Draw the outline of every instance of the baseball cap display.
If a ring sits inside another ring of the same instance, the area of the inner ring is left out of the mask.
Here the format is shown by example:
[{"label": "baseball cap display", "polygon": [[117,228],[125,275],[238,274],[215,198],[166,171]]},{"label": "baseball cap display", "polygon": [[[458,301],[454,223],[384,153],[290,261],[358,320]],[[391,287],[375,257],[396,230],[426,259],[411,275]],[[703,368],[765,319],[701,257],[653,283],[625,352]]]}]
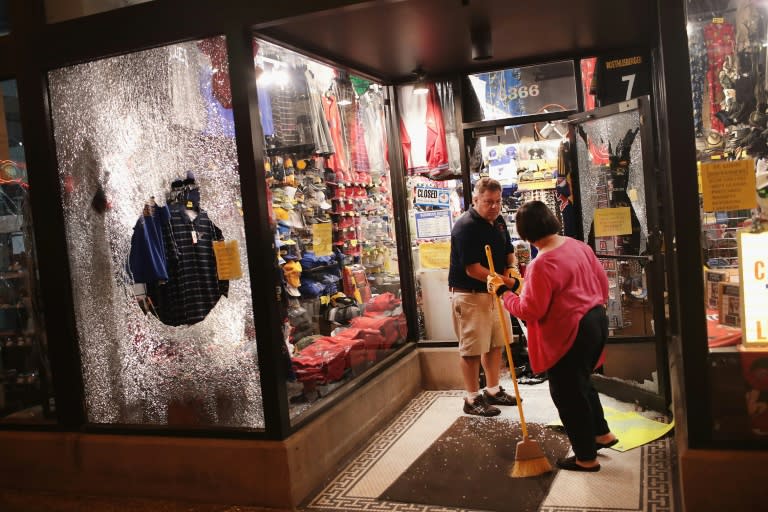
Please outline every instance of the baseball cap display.
[{"label": "baseball cap display", "polygon": [[325,193],[321,191],[317,191],[313,193],[313,197],[316,202],[321,209],[326,210],[330,209],[332,206],[326,199]]},{"label": "baseball cap display", "polygon": [[298,289],[301,285],[300,277],[303,270],[299,261],[288,261],[282,266],[286,284],[286,290],[290,296],[299,297],[302,296]]}]

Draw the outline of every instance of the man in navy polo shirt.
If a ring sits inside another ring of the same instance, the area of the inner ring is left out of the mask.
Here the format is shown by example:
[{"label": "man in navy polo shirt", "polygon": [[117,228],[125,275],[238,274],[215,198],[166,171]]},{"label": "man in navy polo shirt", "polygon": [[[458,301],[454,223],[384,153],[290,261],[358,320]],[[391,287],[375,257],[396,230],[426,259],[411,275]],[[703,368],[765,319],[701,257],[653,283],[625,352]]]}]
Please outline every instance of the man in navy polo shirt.
[{"label": "man in navy polo shirt", "polygon": [[[487,293],[486,278],[490,272],[485,252],[485,245],[491,245],[495,270],[515,267],[514,249],[504,219],[500,214],[502,199],[501,183],[485,176],[476,183],[472,197],[473,205],[456,220],[451,235],[451,252],[448,282],[451,293],[452,313],[454,330],[458,338],[462,372],[466,393],[463,409],[465,413],[483,416],[494,416],[501,413],[495,405],[516,405],[515,398],[506,393],[499,383],[503,342],[503,331],[492,295]],[[479,372],[481,363],[485,372],[487,386],[481,394],[479,390]],[[504,277],[505,283],[511,289],[515,288],[515,281]],[[510,317],[505,314],[508,332],[512,333]]]}]

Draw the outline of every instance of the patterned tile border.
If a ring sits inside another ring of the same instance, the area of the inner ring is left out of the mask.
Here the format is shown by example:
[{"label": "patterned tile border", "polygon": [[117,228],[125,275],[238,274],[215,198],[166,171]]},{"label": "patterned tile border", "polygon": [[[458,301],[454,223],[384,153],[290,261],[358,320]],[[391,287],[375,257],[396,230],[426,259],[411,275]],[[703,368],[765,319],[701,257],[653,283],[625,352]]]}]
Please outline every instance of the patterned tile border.
[{"label": "patterned tile border", "polygon": [[[373,498],[354,497],[346,495],[356,484],[366,477],[367,473],[386,451],[393,446],[439,397],[462,397],[463,391],[423,391],[413,399],[398,417],[375,436],[368,446],[345,467],[308,505],[304,512],[361,511],[394,512],[480,512],[475,510],[418,504],[411,504],[378,500]],[[674,444],[669,436],[640,447],[642,451],[641,484],[641,501],[638,509],[551,507],[542,508],[539,512],[675,512],[675,495],[673,487]]]},{"label": "patterned tile border", "polygon": [[674,487],[673,461],[675,456],[674,445],[671,437],[665,437],[640,447],[641,451],[641,477],[640,502],[636,508],[617,508],[595,507],[590,508],[554,506],[542,507],[538,512],[674,512],[676,508],[675,492]]}]

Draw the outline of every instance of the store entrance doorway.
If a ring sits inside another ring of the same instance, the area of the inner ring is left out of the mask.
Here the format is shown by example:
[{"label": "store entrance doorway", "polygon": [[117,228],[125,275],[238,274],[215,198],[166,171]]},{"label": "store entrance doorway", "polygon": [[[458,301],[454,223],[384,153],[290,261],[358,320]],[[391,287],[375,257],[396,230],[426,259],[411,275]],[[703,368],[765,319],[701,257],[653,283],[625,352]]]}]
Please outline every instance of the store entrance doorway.
[{"label": "store entrance doorway", "polygon": [[579,238],[591,246],[604,266],[610,282],[608,309],[610,334],[606,360],[602,375],[596,375],[595,384],[601,392],[659,410],[665,410],[671,402],[665,339],[665,291],[658,195],[654,171],[653,129],[651,119],[650,98],[646,96],[572,115],[568,118],[574,145],[571,185],[576,201],[576,229]]}]

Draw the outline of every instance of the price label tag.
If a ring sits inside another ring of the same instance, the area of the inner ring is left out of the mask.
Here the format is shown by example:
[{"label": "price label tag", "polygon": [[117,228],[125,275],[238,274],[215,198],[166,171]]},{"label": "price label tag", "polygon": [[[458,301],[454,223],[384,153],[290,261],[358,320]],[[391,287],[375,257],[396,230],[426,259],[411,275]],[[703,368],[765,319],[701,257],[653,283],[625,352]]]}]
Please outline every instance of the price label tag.
[{"label": "price label tag", "polygon": [[219,280],[232,280],[242,278],[242,270],[240,261],[239,244],[237,240],[229,240],[225,241],[214,241],[213,246],[216,263],[217,273]]}]

